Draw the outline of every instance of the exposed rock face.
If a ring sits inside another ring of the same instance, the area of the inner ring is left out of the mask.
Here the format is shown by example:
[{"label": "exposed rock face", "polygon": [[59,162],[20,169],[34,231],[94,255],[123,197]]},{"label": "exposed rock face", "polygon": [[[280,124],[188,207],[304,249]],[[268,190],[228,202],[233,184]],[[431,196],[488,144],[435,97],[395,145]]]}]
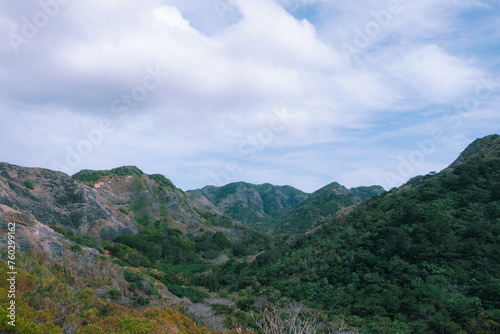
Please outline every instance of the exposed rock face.
[{"label": "exposed rock face", "polygon": [[[60,234],[56,232],[51,228],[41,223],[37,220],[19,211],[13,209],[5,205],[0,204],[0,229],[3,231],[8,231],[8,227],[12,226],[15,230],[15,238],[20,252],[29,252],[34,249],[36,249],[48,255],[54,259],[60,259],[68,251],[71,244],[73,244]],[[97,250],[88,248],[87,250],[94,254],[98,254]]]},{"label": "exposed rock face", "polygon": [[0,203],[6,206],[30,216],[46,226],[57,225],[75,234],[90,233],[102,241],[111,240],[120,235],[136,233],[135,223],[129,217],[119,217],[107,206],[104,198],[92,188],[75,182],[71,177],[63,173],[37,168],[25,168],[4,163],[0,163]]},{"label": "exposed rock face", "polygon": [[[25,168],[0,162],[0,249],[4,254],[7,243],[9,227],[15,226],[16,258],[23,257],[28,262],[35,261],[44,266],[58,266],[66,275],[71,277],[72,284],[79,287],[87,286],[94,289],[98,297],[127,306],[135,306],[134,301],[136,297],[129,289],[130,283],[124,278],[123,269],[111,262],[96,249],[77,244],[61,234],[59,228],[78,236],[87,233],[97,241],[111,241],[118,236],[137,233],[137,226],[132,217],[120,211],[120,207],[133,206],[137,198],[141,198],[145,195],[142,191],[136,192],[123,190],[131,185],[124,177],[111,181],[115,187],[123,187],[122,191],[114,192],[112,186],[106,182],[92,187],[77,182],[71,177],[63,173],[37,168]],[[179,299],[172,294],[159,282],[155,282],[161,294],[172,302]],[[149,307],[166,307],[166,301],[152,295]],[[123,293],[119,300],[114,300],[110,295],[110,288],[119,290]]]}]

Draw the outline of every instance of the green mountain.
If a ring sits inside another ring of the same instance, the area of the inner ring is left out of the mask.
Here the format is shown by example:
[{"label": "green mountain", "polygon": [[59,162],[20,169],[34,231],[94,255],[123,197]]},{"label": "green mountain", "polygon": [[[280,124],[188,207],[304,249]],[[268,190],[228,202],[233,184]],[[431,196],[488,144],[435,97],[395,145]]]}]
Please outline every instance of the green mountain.
[{"label": "green mountain", "polygon": [[226,263],[222,269],[231,280],[223,281],[237,291],[252,289],[254,295],[263,296],[273,301],[298,300],[322,309],[330,315],[342,315],[345,321],[361,329],[361,333],[500,333],[500,137],[496,135],[480,139],[471,144],[450,167],[439,173],[433,173],[419,178],[412,183],[370,199],[360,204],[347,214],[335,217],[307,236],[279,243],[257,256],[254,262],[243,268],[235,263]]},{"label": "green mountain", "polygon": [[330,184],[311,194],[305,193],[290,186],[274,186],[270,184],[256,185],[241,182],[229,184],[221,187],[207,186],[191,193],[202,195],[206,198],[222,213],[255,229],[281,235],[292,235],[304,233],[313,228],[318,224],[334,216],[338,211],[359,203],[371,197],[383,193],[384,189],[380,186],[352,188],[348,189],[337,183]]},{"label": "green mountain", "polygon": [[336,215],[339,211],[360,203],[367,199],[380,194],[385,191],[381,186],[361,187],[349,189],[335,182],[322,188],[310,195],[308,199],[294,206],[274,223],[271,228],[274,234],[298,235],[306,232]]},{"label": "green mountain", "polygon": [[226,215],[253,228],[261,230],[268,230],[270,225],[283,215],[295,205],[301,203],[307,199],[310,195],[290,186],[276,186],[269,184],[256,185],[242,182],[228,184],[221,187],[207,186],[199,190],[193,191],[193,193],[199,193],[209,200],[219,210]]},{"label": "green mountain", "polygon": [[457,160],[448,167],[453,168],[463,164],[473,159],[479,159],[483,160],[494,159],[498,158],[498,153],[500,150],[500,146],[499,135],[490,135],[485,137],[477,139],[472,143],[462,152]]}]

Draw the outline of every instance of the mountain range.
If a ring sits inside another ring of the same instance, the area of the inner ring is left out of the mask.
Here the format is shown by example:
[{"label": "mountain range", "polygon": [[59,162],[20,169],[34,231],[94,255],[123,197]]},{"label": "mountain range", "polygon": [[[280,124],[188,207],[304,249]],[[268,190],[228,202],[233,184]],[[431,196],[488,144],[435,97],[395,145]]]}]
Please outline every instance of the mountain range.
[{"label": "mountain range", "polygon": [[[473,141],[446,170],[414,178],[405,185],[387,192],[380,186],[348,188],[334,182],[311,194],[288,186],[260,185],[238,182],[219,187],[211,186],[189,191],[180,190],[166,177],[158,174],[148,175],[136,167],[128,166],[102,171],[84,170],[72,176],[40,168],[29,168],[0,163],[0,227],[3,236],[12,224],[16,225],[17,267],[19,273],[19,314],[49,312],[50,316],[21,318],[17,332],[24,333],[29,328],[36,328],[33,332],[70,333],[141,332],[140,328],[127,329],[126,318],[152,330],[168,326],[173,332],[190,333],[230,330],[236,321],[251,330],[259,331],[252,315],[263,301],[280,306],[295,300],[324,315],[331,332],[342,333],[361,331],[367,333],[500,333],[500,238],[500,136],[492,135]],[[4,315],[1,310],[0,330],[8,328]],[[48,298],[56,288],[60,291],[52,303]],[[3,310],[9,301],[4,297],[0,302]],[[7,282],[2,282],[0,290],[8,291]],[[6,233],[0,246],[6,248]],[[7,272],[5,260],[0,269]]]}]

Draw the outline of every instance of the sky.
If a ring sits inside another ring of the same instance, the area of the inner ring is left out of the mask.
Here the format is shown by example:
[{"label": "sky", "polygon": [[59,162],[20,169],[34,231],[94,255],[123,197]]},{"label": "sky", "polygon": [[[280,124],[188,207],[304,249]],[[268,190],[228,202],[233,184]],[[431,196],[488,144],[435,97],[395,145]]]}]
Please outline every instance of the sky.
[{"label": "sky", "polygon": [[475,139],[500,132],[500,3],[496,0],[348,0],[141,0],[44,0],[28,2],[1,1],[0,9],[0,161],[28,167],[42,167],[73,174],[83,169],[106,169],[133,164],[149,174],[163,174],[184,190],[241,181],[259,184],[290,185],[310,193],[334,181],[349,187],[379,184],[386,189],[399,186],[412,177],[444,169]]}]

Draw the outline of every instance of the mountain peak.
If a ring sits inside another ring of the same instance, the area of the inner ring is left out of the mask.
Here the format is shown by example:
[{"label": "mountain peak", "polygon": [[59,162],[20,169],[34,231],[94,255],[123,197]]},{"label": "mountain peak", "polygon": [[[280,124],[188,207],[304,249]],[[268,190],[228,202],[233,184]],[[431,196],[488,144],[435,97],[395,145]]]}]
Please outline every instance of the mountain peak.
[{"label": "mountain peak", "polygon": [[467,147],[460,155],[448,168],[452,169],[458,166],[466,163],[470,160],[476,158],[486,158],[484,159],[499,158],[500,156],[500,135],[495,134],[493,135],[489,135],[485,137],[476,139],[476,140],[467,146]]}]

